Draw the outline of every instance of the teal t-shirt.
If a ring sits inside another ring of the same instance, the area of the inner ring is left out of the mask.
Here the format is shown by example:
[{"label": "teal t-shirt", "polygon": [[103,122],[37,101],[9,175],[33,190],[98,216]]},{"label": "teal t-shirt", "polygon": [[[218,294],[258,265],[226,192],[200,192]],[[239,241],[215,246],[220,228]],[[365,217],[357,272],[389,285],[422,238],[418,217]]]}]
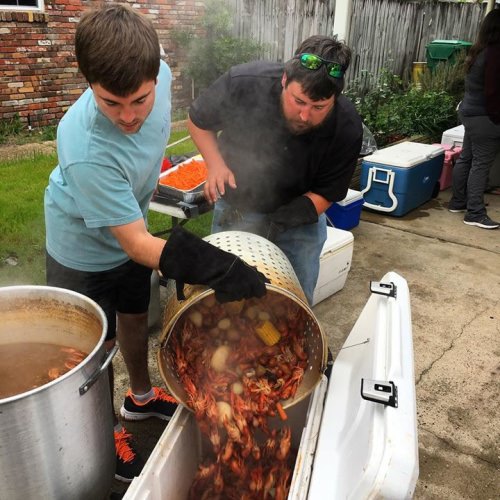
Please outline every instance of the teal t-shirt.
[{"label": "teal t-shirt", "polygon": [[127,224],[142,218],[147,221],[147,212],[152,195],[156,186],[170,131],[171,93],[171,71],[162,60],[156,86],[154,107],[138,132],[134,134],[124,134],[106,117],[98,109],[91,88],[87,89],[69,109],[59,124],[57,138],[58,165],[51,174],[45,196],[46,250],[53,258],[64,266],[83,271],[104,271],[120,265],[129,259],[109,230],[110,226]]}]

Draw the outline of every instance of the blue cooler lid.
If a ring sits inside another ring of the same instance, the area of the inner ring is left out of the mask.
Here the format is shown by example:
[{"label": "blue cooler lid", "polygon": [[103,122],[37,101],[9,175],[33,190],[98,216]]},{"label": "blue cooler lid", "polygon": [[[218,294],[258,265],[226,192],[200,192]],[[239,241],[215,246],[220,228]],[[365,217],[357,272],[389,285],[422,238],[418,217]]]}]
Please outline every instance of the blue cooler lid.
[{"label": "blue cooler lid", "polygon": [[371,155],[364,157],[363,161],[404,168],[410,168],[416,165],[420,164],[444,153],[444,149],[439,145],[432,145],[406,141],[401,143],[378,150]]}]

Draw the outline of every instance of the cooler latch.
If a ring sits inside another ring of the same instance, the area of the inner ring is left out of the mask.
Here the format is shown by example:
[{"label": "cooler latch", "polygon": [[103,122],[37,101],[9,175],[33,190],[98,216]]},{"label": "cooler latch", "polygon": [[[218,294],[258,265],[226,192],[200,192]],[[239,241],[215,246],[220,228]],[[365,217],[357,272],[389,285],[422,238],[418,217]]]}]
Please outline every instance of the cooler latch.
[{"label": "cooler latch", "polygon": [[370,281],[370,292],[394,298],[397,296],[397,289],[396,285],[392,282],[386,283],[380,282]]},{"label": "cooler latch", "polygon": [[361,382],[361,395],[363,399],[396,408],[398,407],[398,401],[397,388],[392,381],[380,381],[364,379],[362,377]]}]

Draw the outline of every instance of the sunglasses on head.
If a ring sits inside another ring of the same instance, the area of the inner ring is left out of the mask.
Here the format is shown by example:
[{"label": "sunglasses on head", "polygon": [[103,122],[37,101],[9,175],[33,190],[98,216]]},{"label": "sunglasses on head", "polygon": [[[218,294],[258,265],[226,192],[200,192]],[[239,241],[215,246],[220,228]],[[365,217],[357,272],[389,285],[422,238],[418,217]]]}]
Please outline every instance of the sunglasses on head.
[{"label": "sunglasses on head", "polygon": [[328,61],[317,55],[308,53],[303,53],[293,57],[300,61],[301,66],[309,70],[317,70],[323,65],[325,64],[328,75],[334,78],[342,78],[344,74],[344,70],[343,65],[339,63],[334,61]]}]

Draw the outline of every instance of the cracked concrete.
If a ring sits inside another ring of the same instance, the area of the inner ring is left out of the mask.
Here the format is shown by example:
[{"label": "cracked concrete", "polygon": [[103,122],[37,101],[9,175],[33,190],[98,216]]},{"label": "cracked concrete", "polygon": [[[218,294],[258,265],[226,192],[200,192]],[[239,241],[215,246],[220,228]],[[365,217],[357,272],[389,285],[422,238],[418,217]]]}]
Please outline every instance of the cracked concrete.
[{"label": "cracked concrete", "polygon": [[[363,211],[359,226],[353,229],[354,247],[352,265],[344,288],[315,307],[314,311],[324,328],[335,357],[369,298],[369,280],[379,281],[388,271],[395,271],[406,279],[409,286],[411,303],[419,443],[420,472],[414,496],[416,500],[492,500],[500,497],[500,230],[488,231],[462,224],[462,214],[450,214],[445,207],[451,192],[443,191],[439,196],[404,217],[398,218]],[[127,427],[136,437],[145,456],[153,449],[166,424],[151,420],[147,423],[132,423]],[[155,383],[160,383],[156,362],[157,330],[151,334],[151,370]],[[500,220],[500,196],[487,195],[489,216],[495,220]],[[123,369],[117,376],[116,406],[120,404],[127,385],[126,375]],[[127,488],[116,481],[113,490],[114,498],[118,498]],[[119,370],[121,360],[118,354],[115,364]]]}]

